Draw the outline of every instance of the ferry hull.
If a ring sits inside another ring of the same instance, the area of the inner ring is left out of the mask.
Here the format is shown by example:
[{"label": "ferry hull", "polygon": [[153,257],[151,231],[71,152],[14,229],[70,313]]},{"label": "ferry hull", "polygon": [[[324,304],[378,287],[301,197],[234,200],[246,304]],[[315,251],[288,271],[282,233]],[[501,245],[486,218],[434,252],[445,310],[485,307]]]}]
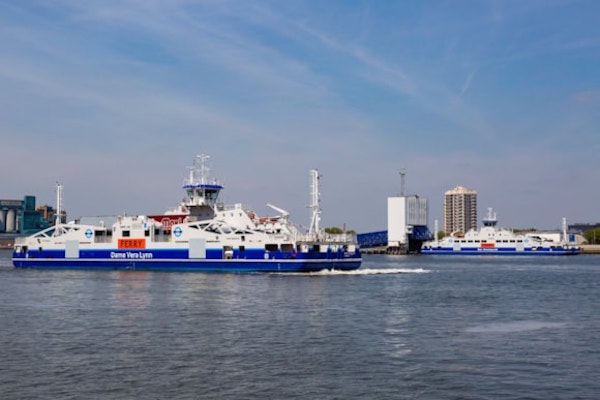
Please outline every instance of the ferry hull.
[{"label": "ferry hull", "polygon": [[[187,251],[169,251],[119,252],[108,250],[99,251],[94,250],[86,252],[82,251],[79,258],[66,258],[63,251],[45,251],[40,257],[22,253],[14,253],[12,261],[15,268],[48,269],[99,270],[117,270],[215,272],[235,273],[268,272],[313,272],[323,270],[354,270],[359,268],[361,264],[361,256],[359,252],[350,254],[346,253],[304,254],[300,255],[278,254],[269,259],[235,258],[228,259],[220,258],[190,259]],[[114,254],[125,255],[121,258]]]},{"label": "ferry hull", "polygon": [[514,249],[483,249],[479,248],[473,249],[465,249],[455,250],[452,248],[436,248],[434,249],[422,249],[420,254],[427,255],[459,255],[482,256],[561,256],[576,255],[580,253],[579,249],[575,248],[565,249],[539,249],[535,250],[531,249],[518,250]]}]

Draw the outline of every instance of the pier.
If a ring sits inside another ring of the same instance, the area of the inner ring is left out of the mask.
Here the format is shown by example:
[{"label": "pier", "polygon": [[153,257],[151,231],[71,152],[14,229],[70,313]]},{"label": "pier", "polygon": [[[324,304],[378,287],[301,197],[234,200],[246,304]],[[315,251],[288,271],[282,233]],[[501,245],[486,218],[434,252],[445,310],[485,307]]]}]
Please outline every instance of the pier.
[{"label": "pier", "polygon": [[380,246],[371,247],[361,248],[361,254],[378,254],[399,255],[405,255],[409,253],[407,247],[396,247]]},{"label": "pier", "polygon": [[600,254],[600,245],[596,244],[583,244],[581,245],[580,246],[581,250],[581,254]]}]

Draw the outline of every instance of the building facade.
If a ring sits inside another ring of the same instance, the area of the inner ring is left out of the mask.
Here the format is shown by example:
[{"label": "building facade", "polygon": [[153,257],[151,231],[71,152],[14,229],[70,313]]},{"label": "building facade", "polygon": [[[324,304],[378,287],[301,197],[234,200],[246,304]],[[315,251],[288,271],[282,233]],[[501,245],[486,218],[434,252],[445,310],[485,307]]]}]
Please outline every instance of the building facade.
[{"label": "building facade", "polygon": [[34,196],[25,196],[23,200],[0,199],[0,235],[4,234],[11,235],[19,234],[20,235],[30,234],[48,227],[55,215],[55,210],[49,206],[35,207],[36,199]]},{"label": "building facade", "polygon": [[461,232],[465,233],[471,229],[477,229],[477,192],[466,188],[462,186],[458,186],[445,192],[443,207],[444,225],[444,231],[448,234],[455,232]]},{"label": "building facade", "polygon": [[413,195],[401,195],[400,197],[388,197],[388,219],[387,244],[388,248],[396,248],[403,249],[408,252],[419,252],[423,241],[429,240],[431,236],[427,227],[428,215],[428,203],[426,198]]}]

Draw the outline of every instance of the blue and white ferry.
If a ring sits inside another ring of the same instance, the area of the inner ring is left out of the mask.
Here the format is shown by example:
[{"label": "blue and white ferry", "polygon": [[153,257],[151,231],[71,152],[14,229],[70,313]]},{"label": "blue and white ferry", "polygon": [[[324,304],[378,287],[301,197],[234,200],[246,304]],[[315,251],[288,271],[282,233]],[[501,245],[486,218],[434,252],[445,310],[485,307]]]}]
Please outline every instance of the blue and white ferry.
[{"label": "blue and white ferry", "polygon": [[[560,241],[546,239],[534,233],[528,234],[517,234],[511,231],[497,227],[496,213],[489,207],[487,216],[483,220],[483,227],[477,231],[473,229],[465,233],[454,233],[440,240],[436,239],[423,243],[420,254],[429,255],[521,255],[552,256],[575,255],[580,253],[580,247],[568,240],[566,218],[562,222],[562,237]],[[437,227],[435,230],[437,235]]]},{"label": "blue and white ferry", "polygon": [[57,219],[55,225],[30,236],[16,239],[12,259],[14,266],[18,268],[63,269],[93,269],[228,272],[309,272],[323,270],[355,270],[361,266],[361,253],[354,234],[330,235],[320,229],[319,172],[312,169],[312,218],[309,230],[303,230],[289,221],[289,213],[274,206],[269,206],[281,214],[274,217],[260,218],[250,209],[239,204],[227,206],[219,201],[219,194],[223,187],[216,182],[208,183],[206,162],[209,156],[199,155],[183,187],[187,196],[177,210],[158,216],[119,216],[111,227],[100,224],[64,223],[60,222],[61,186],[57,191]]}]

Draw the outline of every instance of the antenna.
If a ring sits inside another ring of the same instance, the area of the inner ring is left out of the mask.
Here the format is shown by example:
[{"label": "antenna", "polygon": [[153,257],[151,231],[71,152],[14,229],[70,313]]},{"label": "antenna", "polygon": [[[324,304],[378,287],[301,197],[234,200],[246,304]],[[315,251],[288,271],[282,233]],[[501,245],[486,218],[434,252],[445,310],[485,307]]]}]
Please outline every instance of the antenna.
[{"label": "antenna", "polygon": [[405,194],[405,178],[406,172],[405,168],[402,168],[399,173],[401,178],[401,189],[400,196],[404,196]]}]

